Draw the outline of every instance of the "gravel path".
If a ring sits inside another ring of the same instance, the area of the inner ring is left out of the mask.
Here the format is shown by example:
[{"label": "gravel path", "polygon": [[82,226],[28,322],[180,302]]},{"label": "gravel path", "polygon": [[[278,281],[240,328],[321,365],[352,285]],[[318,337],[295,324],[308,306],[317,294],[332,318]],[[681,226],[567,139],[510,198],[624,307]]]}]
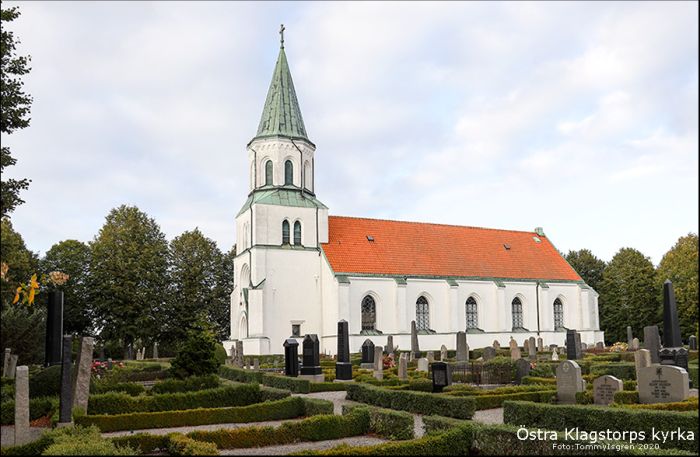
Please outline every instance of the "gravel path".
[{"label": "gravel path", "polygon": [[308,442],[286,445],[256,448],[236,449],[223,449],[219,451],[219,455],[287,455],[291,453],[307,450],[323,450],[333,448],[342,444],[347,444],[351,446],[363,446],[380,444],[386,442],[386,440],[374,437],[366,436],[360,436],[358,437],[352,437],[335,440],[312,442]]},{"label": "gravel path", "polygon": [[503,408],[497,408],[495,409],[479,410],[475,412],[474,416],[472,418],[473,421],[482,423],[487,424],[503,424]]},{"label": "gravel path", "polygon": [[116,432],[102,433],[102,436],[106,438],[122,436],[140,433],[146,433],[156,435],[163,435],[174,432],[177,432],[185,434],[194,431],[213,431],[223,429],[233,429],[245,427],[258,426],[262,427],[267,426],[277,427],[284,422],[293,422],[303,420],[301,418],[297,419],[288,419],[276,421],[218,424],[215,424],[192,426],[165,428],[159,428],[130,431],[120,431]]}]

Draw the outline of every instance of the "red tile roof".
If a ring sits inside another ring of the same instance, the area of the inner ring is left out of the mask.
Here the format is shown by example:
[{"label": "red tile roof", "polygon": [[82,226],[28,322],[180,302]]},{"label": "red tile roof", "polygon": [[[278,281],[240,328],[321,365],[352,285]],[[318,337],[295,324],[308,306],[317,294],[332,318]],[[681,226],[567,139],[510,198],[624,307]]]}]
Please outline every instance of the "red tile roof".
[{"label": "red tile roof", "polygon": [[[329,216],[329,242],[321,246],[335,273],[354,273],[417,276],[511,278],[580,281],[580,277],[558,252],[546,236],[539,236],[533,232],[527,232],[447,225],[333,216]],[[536,242],[532,237],[538,237],[542,242]],[[374,241],[368,241],[367,236],[373,237]],[[504,245],[509,245],[510,249],[505,249]]]}]

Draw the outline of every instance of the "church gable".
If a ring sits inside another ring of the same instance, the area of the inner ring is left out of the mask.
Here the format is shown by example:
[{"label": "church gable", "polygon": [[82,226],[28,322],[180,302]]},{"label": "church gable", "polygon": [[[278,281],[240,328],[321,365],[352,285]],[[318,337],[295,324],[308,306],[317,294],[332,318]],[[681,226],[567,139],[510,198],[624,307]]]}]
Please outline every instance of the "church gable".
[{"label": "church gable", "polygon": [[526,232],[423,223],[329,216],[329,242],[321,246],[334,272],[385,275],[460,277],[581,281],[580,277],[559,253],[545,235],[532,232]]}]

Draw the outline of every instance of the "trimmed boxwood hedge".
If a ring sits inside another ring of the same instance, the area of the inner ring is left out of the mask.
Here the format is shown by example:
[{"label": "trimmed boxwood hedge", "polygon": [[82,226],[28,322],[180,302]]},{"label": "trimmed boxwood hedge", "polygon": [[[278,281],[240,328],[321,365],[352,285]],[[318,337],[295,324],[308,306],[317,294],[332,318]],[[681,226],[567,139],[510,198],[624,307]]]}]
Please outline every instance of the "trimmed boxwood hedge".
[{"label": "trimmed boxwood hedge", "polygon": [[[673,431],[677,430],[697,432],[698,424],[698,412],[676,412],[649,410],[639,410],[627,408],[614,408],[594,406],[570,405],[557,405],[527,402],[508,401],[504,403],[504,423],[527,427],[535,427],[552,430],[563,430],[576,427],[586,431],[601,430],[631,430],[639,432],[644,431],[646,440],[641,442],[652,443],[652,428],[658,431]],[[699,444],[697,440],[680,440],[663,443],[653,442],[664,448],[675,448],[697,452]]]},{"label": "trimmed boxwood hedge", "polygon": [[276,388],[286,389],[296,393],[310,393],[310,380],[270,374],[258,371],[245,370],[228,366],[221,366],[219,369],[219,376],[231,380],[246,383],[257,383]]},{"label": "trimmed boxwood hedge", "polygon": [[352,414],[360,410],[368,412],[370,420],[369,425],[369,431],[379,436],[393,440],[405,440],[414,438],[414,416],[410,413],[365,405],[355,405],[345,404],[342,408],[342,415]]},{"label": "trimmed boxwood hedge", "polygon": [[347,392],[347,399],[382,407],[398,410],[402,410],[420,414],[440,414],[463,419],[469,419],[473,416],[475,409],[474,399],[470,397],[457,397],[441,394],[435,394],[422,392],[394,390],[349,382],[346,386]]}]

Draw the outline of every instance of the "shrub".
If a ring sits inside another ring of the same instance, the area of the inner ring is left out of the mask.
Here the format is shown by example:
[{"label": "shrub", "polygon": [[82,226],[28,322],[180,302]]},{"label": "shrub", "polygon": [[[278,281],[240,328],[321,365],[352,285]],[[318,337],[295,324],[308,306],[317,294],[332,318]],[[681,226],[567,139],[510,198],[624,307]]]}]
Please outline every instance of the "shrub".
[{"label": "shrub", "polygon": [[467,397],[455,397],[447,395],[408,391],[399,391],[359,384],[347,383],[347,399],[387,408],[407,411],[420,414],[440,414],[465,419],[471,418],[475,409],[474,399]]},{"label": "shrub", "polygon": [[167,448],[169,455],[217,455],[218,453],[216,446],[214,444],[196,441],[180,433],[173,433],[168,436],[168,441]]},{"label": "shrub", "polygon": [[182,393],[162,394],[135,397],[121,393],[110,393],[89,396],[88,410],[89,414],[119,414],[139,412],[149,412],[219,407],[224,406],[243,406],[259,402],[261,398],[259,386],[255,384],[235,384],[213,389]]},{"label": "shrub", "polygon": [[171,364],[174,375],[179,378],[185,378],[189,376],[199,376],[216,373],[219,366],[216,356],[216,347],[218,343],[208,324],[202,321],[195,321],[192,327],[187,332],[186,340],[179,346],[178,351]]},{"label": "shrub", "polygon": [[152,394],[176,393],[202,390],[216,388],[220,386],[221,382],[218,376],[214,374],[210,374],[205,376],[193,376],[181,380],[177,379],[168,379],[154,384],[150,392]]},{"label": "shrub", "polygon": [[353,414],[357,411],[366,411],[369,415],[369,430],[379,436],[393,440],[405,440],[414,438],[414,419],[413,415],[405,412],[395,411],[388,409],[359,405],[349,405],[345,404],[342,409],[343,415],[349,414]]},{"label": "shrub", "polygon": [[60,394],[61,376],[61,365],[54,365],[39,371],[31,376],[29,380],[29,390],[30,398],[44,397],[51,396],[56,396]]}]

